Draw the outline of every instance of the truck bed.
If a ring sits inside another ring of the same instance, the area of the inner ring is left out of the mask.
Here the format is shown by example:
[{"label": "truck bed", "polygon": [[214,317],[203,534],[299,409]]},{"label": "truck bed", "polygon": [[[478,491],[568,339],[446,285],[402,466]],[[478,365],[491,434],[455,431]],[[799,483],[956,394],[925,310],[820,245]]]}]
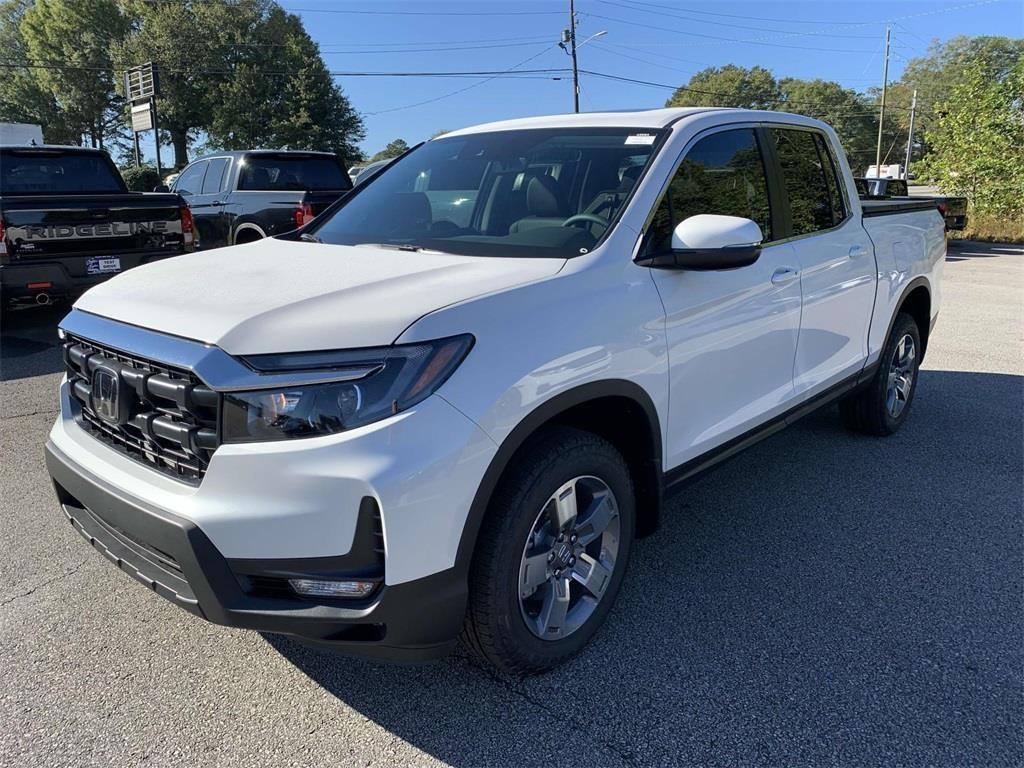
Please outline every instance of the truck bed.
[{"label": "truck bed", "polygon": [[864,217],[884,216],[914,211],[934,209],[938,211],[938,201],[933,198],[924,197],[874,198],[861,196],[860,201]]}]

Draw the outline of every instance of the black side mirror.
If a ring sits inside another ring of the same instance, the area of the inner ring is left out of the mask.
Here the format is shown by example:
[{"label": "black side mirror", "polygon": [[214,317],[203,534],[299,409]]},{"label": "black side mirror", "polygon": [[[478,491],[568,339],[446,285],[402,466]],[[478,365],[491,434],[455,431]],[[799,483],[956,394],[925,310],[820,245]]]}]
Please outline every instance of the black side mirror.
[{"label": "black side mirror", "polygon": [[154,187],[153,192],[158,193],[166,193],[170,192],[169,186],[165,184],[161,184]]},{"label": "black side mirror", "polygon": [[675,249],[644,256],[636,260],[637,265],[660,269],[705,271],[735,269],[748,266],[757,261],[761,252],[760,244],[729,246],[719,248]]}]

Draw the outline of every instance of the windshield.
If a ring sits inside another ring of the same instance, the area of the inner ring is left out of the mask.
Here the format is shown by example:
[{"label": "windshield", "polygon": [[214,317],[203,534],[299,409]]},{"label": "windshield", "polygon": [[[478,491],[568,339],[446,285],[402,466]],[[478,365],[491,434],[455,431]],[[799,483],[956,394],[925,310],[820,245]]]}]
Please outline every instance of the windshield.
[{"label": "windshield", "polygon": [[325,156],[294,156],[253,154],[246,157],[240,171],[238,189],[254,191],[317,191],[350,189],[351,183],[338,158]]},{"label": "windshield", "polygon": [[126,188],[107,154],[74,151],[70,152],[39,150],[9,150],[0,153],[0,193],[11,194],[81,194],[126,192]]},{"label": "windshield", "polygon": [[372,244],[413,249],[418,247],[459,254],[506,256],[570,257],[589,251],[609,230],[651,157],[662,134],[658,131],[620,128],[539,129],[485,133],[439,139],[420,146],[359,187],[331,216],[315,221],[309,233],[327,244]]}]

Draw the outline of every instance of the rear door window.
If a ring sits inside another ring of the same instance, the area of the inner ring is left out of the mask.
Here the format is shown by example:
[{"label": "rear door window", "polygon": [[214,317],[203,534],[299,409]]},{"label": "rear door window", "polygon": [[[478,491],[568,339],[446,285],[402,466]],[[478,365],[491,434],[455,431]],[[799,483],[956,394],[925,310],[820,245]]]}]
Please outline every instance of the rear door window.
[{"label": "rear door window", "polygon": [[238,189],[254,191],[313,191],[342,190],[351,188],[351,183],[338,158],[330,156],[270,155],[254,154],[246,157],[240,171]]},{"label": "rear door window", "polygon": [[89,152],[65,152],[50,150],[12,150],[0,153],[0,193],[13,195],[22,194],[74,194],[113,193],[127,191],[122,180],[108,157],[104,154]]},{"label": "rear door window", "polygon": [[184,169],[174,184],[174,191],[183,195],[197,194],[201,192],[208,161],[197,161]]},{"label": "rear door window", "polygon": [[224,188],[223,179],[229,164],[229,158],[216,158],[209,161],[206,173],[201,188],[202,194],[215,194],[220,192]]},{"label": "rear door window", "polygon": [[830,228],[843,218],[841,208],[837,216],[833,209],[833,204],[823,160],[815,140],[816,133],[804,130],[777,128],[772,127],[770,131],[782,171],[783,183],[788,195],[791,219],[792,235],[799,236]]}]

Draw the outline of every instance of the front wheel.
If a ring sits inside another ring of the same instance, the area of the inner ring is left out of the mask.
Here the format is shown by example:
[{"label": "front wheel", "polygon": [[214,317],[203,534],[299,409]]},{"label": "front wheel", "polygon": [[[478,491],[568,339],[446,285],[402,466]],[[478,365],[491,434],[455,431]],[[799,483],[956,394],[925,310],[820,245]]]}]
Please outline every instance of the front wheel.
[{"label": "front wheel", "polygon": [[516,674],[538,673],[553,668],[581,650],[600,628],[619,590],[634,537],[635,517],[633,485],[625,460],[611,444],[596,435],[569,428],[557,428],[535,441],[499,483],[479,536],[470,576],[470,602],[463,639],[472,652],[505,672]]},{"label": "front wheel", "polygon": [[907,418],[916,388],[922,349],[919,330],[916,322],[909,314],[900,313],[895,320],[891,334],[882,353],[878,369],[868,386],[859,392],[840,401],[840,411],[845,424],[850,429],[871,435],[884,436],[895,433]]}]

